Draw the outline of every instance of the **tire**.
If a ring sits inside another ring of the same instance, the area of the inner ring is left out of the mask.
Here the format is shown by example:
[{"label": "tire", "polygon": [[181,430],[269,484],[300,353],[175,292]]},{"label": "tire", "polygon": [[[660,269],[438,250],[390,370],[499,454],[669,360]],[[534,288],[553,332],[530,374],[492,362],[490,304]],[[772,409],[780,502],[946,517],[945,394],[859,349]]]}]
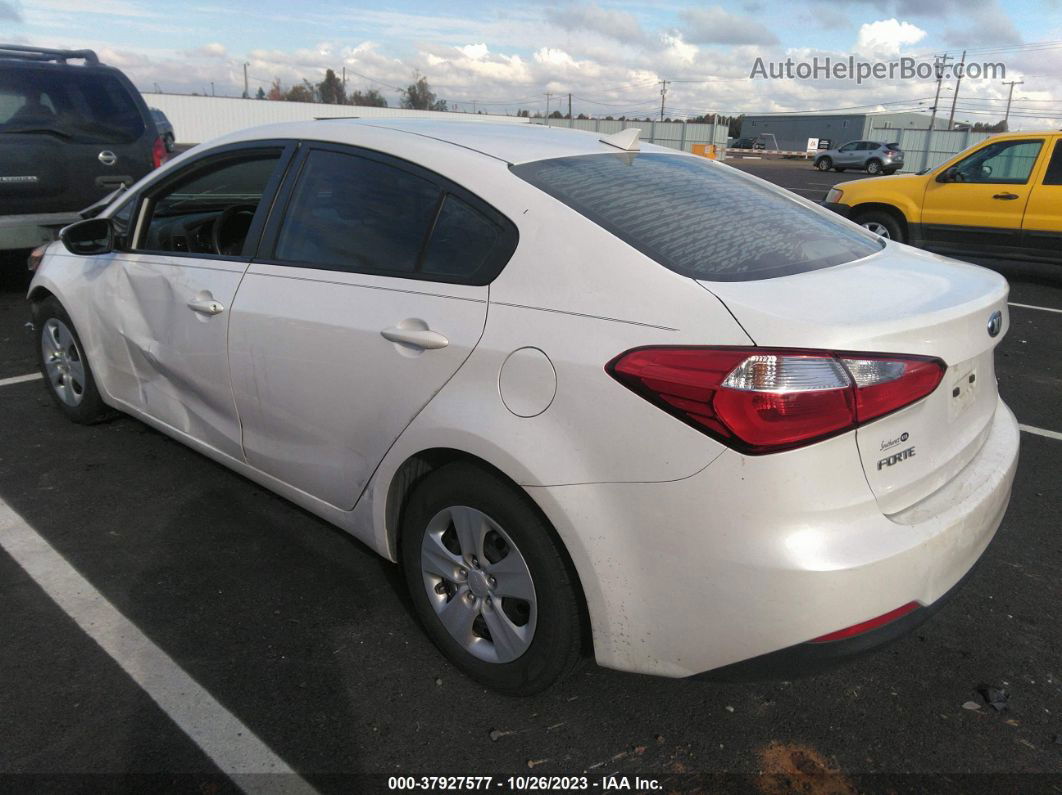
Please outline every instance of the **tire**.
[{"label": "tire", "polygon": [[872,176],[881,175],[883,168],[881,161],[872,158],[865,166],[867,174]]},{"label": "tire", "polygon": [[877,210],[872,210],[857,215],[852,219],[857,223],[883,237],[900,242],[906,242],[906,237],[903,228],[896,218],[888,212]]},{"label": "tire", "polygon": [[[428,474],[412,491],[401,518],[400,556],[415,613],[433,642],[453,664],[471,678],[492,689],[508,695],[528,696],[545,690],[571,674],[582,659],[586,637],[584,603],[576,578],[548,522],[526,495],[484,467],[457,461]],[[459,525],[466,529],[463,544],[457,531]],[[453,631],[444,624],[443,614],[448,615]],[[529,599],[504,594],[525,594]]]},{"label": "tire", "polygon": [[84,347],[68,314],[56,298],[50,296],[32,305],[39,367],[49,392],[58,407],[71,421],[81,424],[92,424],[108,417],[112,412],[104,403],[96,386],[90,365],[83,352]]},{"label": "tire", "polygon": [[167,152],[170,153],[174,152],[175,146],[175,140],[173,134],[167,133],[164,137],[164,146]]},{"label": "tire", "polygon": [[830,170],[833,166],[833,162],[831,158],[827,157],[823,157],[815,162],[815,167],[819,170],[824,172]]}]

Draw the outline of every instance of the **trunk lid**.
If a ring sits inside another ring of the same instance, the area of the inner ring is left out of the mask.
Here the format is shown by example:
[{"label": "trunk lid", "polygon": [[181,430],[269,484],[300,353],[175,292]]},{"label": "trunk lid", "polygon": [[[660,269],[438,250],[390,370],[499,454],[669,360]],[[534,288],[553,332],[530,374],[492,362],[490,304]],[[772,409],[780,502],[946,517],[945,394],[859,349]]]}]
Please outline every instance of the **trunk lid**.
[{"label": "trunk lid", "polygon": [[[854,434],[869,485],[885,515],[901,511],[937,490],[955,476],[976,454],[983,443],[997,403],[997,388],[993,365],[994,349],[1009,326],[1007,307],[1008,284],[994,272],[891,242],[881,253],[844,265],[780,278],[743,282],[700,282],[723,302],[757,345],[875,353],[914,354],[938,357],[949,366],[940,385],[932,394],[910,406],[860,427]],[[998,310],[1002,322],[995,337],[988,332],[989,319]]]}]

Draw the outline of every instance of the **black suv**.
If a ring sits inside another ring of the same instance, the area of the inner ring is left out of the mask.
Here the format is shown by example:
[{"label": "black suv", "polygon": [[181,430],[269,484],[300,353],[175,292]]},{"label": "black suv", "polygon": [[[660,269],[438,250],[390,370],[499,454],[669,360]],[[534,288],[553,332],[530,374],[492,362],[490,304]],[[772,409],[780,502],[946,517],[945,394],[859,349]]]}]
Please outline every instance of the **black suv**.
[{"label": "black suv", "polygon": [[0,253],[32,248],[53,239],[58,229],[81,218],[78,212],[122,186],[128,186],[162,163],[166,155],[164,142],[140,93],[120,70],[102,64],[92,50],[55,50],[0,44]]}]

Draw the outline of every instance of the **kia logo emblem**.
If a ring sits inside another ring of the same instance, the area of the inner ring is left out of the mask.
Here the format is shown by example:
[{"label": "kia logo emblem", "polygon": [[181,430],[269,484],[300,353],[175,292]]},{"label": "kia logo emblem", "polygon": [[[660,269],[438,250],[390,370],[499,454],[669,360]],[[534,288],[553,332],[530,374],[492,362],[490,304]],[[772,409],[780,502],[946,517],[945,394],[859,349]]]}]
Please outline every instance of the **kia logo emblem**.
[{"label": "kia logo emblem", "polygon": [[1003,320],[1001,311],[996,310],[990,317],[987,324],[987,329],[989,336],[994,338],[999,335],[1002,329]]},{"label": "kia logo emblem", "polygon": [[98,154],[98,159],[100,163],[106,166],[113,166],[117,161],[117,156],[112,151],[104,150]]}]

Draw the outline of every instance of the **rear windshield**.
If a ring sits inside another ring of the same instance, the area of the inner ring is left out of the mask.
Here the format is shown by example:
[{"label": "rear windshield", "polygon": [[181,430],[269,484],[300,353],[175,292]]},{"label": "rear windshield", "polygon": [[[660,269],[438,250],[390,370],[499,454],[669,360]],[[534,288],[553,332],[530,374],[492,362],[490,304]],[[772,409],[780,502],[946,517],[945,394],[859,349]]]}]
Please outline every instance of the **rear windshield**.
[{"label": "rear windshield", "polygon": [[784,193],[727,167],[696,157],[650,153],[621,153],[556,158],[510,167],[515,174],[559,200],[662,265],[681,274],[708,281],[750,281],[794,274],[847,263],[879,251],[884,244],[876,237],[787,197]]},{"label": "rear windshield", "polygon": [[112,74],[98,71],[84,71],[77,67],[68,69],[11,69],[0,72],[0,134],[17,133],[50,135],[82,143],[131,143],[140,138],[146,128],[140,109],[121,80]]},{"label": "rear windshield", "polygon": [[885,149],[886,148],[890,150],[899,150],[900,148],[899,144],[897,143],[889,143],[885,145]]}]

